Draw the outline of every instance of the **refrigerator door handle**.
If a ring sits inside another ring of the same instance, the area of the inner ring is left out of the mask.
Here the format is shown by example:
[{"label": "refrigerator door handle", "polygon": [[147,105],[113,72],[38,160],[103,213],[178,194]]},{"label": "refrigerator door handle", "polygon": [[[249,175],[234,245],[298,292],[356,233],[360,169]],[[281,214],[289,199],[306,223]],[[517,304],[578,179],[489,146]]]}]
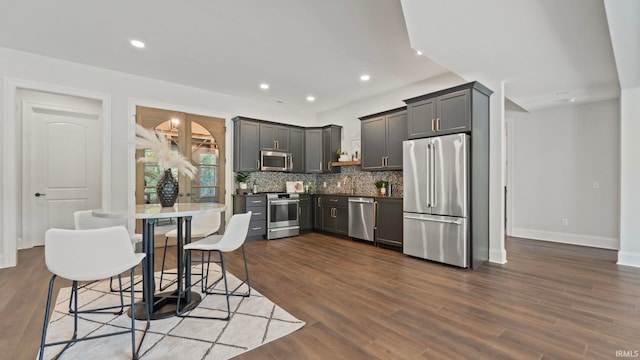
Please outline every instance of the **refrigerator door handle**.
[{"label": "refrigerator door handle", "polygon": [[426,158],[427,164],[426,162],[427,176],[427,187],[426,191],[427,195],[426,201],[427,199],[427,207],[431,207],[432,206],[431,201],[431,155],[430,157],[431,149],[431,145],[432,144],[428,143],[426,149]]},{"label": "refrigerator door handle", "polygon": [[404,218],[407,219],[423,221],[437,222],[442,223],[453,224],[460,225],[462,224],[462,220],[449,220],[445,219],[427,218],[420,217],[418,216],[404,215]]},{"label": "refrigerator door handle", "polygon": [[431,207],[437,207],[436,184],[435,185],[436,178],[436,164],[435,166],[437,147],[436,149],[436,144],[432,144],[431,151],[431,155],[430,164],[431,166],[429,170],[430,178],[431,195],[430,197]]}]

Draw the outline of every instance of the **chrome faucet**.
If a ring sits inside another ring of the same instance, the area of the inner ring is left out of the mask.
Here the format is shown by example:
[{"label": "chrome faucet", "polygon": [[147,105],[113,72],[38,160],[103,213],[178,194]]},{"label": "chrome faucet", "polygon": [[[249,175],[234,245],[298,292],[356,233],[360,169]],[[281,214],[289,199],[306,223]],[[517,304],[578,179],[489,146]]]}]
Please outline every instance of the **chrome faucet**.
[{"label": "chrome faucet", "polygon": [[354,182],[352,176],[348,175],[344,177],[343,182],[344,183],[346,184],[348,179],[350,184],[349,193],[352,195],[356,194],[355,193],[355,189]]}]

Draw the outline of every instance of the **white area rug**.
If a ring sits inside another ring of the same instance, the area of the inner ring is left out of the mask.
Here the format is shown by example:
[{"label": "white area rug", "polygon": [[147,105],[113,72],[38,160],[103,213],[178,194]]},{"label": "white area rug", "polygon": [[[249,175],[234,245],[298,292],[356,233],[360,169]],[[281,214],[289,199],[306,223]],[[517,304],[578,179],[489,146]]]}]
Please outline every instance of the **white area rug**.
[{"label": "white area rug", "polygon": [[[305,323],[297,319],[252,288],[250,297],[231,296],[232,318],[228,321],[174,317],[152,321],[139,354],[141,359],[227,359],[255,348],[289,334],[303,327]],[[131,359],[131,340],[130,333],[80,342],[68,348],[59,359]],[[130,328],[130,320],[125,311],[124,315],[102,314],[79,314],[78,338]],[[73,330],[73,316],[68,313],[68,308],[70,288],[62,288],[58,295],[54,312],[52,312],[47,335],[47,342],[65,340],[71,338]],[[119,304],[119,294],[109,292],[109,281],[105,280],[88,286],[80,290],[79,301],[79,310]],[[226,316],[226,303],[225,296],[217,295],[205,295],[199,305],[190,312],[194,315],[217,316]],[[45,359],[50,359],[58,353],[63,346],[45,347]],[[139,345],[145,322],[137,320],[136,325],[137,334],[136,340]],[[232,290],[241,281],[228,273],[229,286]],[[220,268],[212,264],[210,279],[216,279],[220,272]],[[123,285],[128,286],[130,279],[123,277]],[[238,292],[246,292],[246,284],[240,288]],[[158,289],[159,273],[156,273],[156,286]],[[194,266],[194,272],[199,271],[199,266]],[[200,292],[199,285],[192,290]],[[129,303],[129,297],[125,297],[125,304]],[[135,297],[142,296],[137,292]]]}]

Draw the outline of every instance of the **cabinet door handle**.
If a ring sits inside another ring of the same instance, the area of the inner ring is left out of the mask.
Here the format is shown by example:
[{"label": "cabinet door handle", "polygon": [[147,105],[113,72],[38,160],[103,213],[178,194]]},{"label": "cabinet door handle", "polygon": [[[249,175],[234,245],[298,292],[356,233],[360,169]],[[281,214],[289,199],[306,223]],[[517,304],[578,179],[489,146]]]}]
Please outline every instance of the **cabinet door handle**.
[{"label": "cabinet door handle", "polygon": [[260,162],[258,159],[256,162],[257,166],[255,167],[258,169],[260,169]]},{"label": "cabinet door handle", "polygon": [[373,213],[374,223],[374,230],[377,230],[378,221],[377,214],[378,202],[376,201],[374,201]]},{"label": "cabinet door handle", "polygon": [[435,119],[432,118],[431,125],[432,132],[435,132]]},{"label": "cabinet door handle", "polygon": [[260,212],[256,212],[251,216],[259,216],[263,214]]},{"label": "cabinet door handle", "polygon": [[331,161],[328,161],[327,164],[327,170],[330,171],[331,171],[332,167],[331,166]]},{"label": "cabinet door handle", "polygon": [[321,199],[319,196],[317,199],[317,206],[320,207],[321,206],[320,203]]},{"label": "cabinet door handle", "polygon": [[385,165],[385,157],[381,157],[381,166],[384,167]]},{"label": "cabinet door handle", "polygon": [[257,204],[261,204],[262,202],[262,200],[252,200],[252,203]]},{"label": "cabinet door handle", "polygon": [[256,230],[260,230],[263,228],[261,227],[255,227],[251,228],[251,230],[256,231]]},{"label": "cabinet door handle", "polygon": [[339,200],[335,199],[330,199],[329,201],[333,202],[337,202]]},{"label": "cabinet door handle", "polygon": [[322,165],[322,161],[320,161],[319,165],[319,169],[321,170],[322,173],[323,166]]},{"label": "cabinet door handle", "polygon": [[438,131],[442,130],[440,128],[440,118],[436,118],[436,127],[437,131]]}]

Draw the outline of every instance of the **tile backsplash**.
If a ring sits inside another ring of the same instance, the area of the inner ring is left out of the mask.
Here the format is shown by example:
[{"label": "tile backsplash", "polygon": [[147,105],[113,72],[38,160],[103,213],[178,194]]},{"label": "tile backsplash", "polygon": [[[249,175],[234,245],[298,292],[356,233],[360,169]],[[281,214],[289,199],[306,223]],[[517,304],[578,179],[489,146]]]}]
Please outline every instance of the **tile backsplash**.
[{"label": "tile backsplash", "polygon": [[[342,166],[341,173],[331,174],[301,174],[278,172],[251,172],[248,182],[250,189],[255,179],[259,192],[263,192],[286,191],[285,186],[285,182],[290,181],[303,181],[305,185],[312,183],[314,186],[313,193],[348,193],[351,185],[348,181],[353,181],[356,195],[369,196],[377,196],[377,190],[374,184],[379,180],[386,180],[392,183],[392,197],[402,197],[403,192],[402,183],[402,171],[362,171],[360,166]],[[322,185],[326,183],[326,187]],[[234,188],[238,185],[234,184]]]}]

